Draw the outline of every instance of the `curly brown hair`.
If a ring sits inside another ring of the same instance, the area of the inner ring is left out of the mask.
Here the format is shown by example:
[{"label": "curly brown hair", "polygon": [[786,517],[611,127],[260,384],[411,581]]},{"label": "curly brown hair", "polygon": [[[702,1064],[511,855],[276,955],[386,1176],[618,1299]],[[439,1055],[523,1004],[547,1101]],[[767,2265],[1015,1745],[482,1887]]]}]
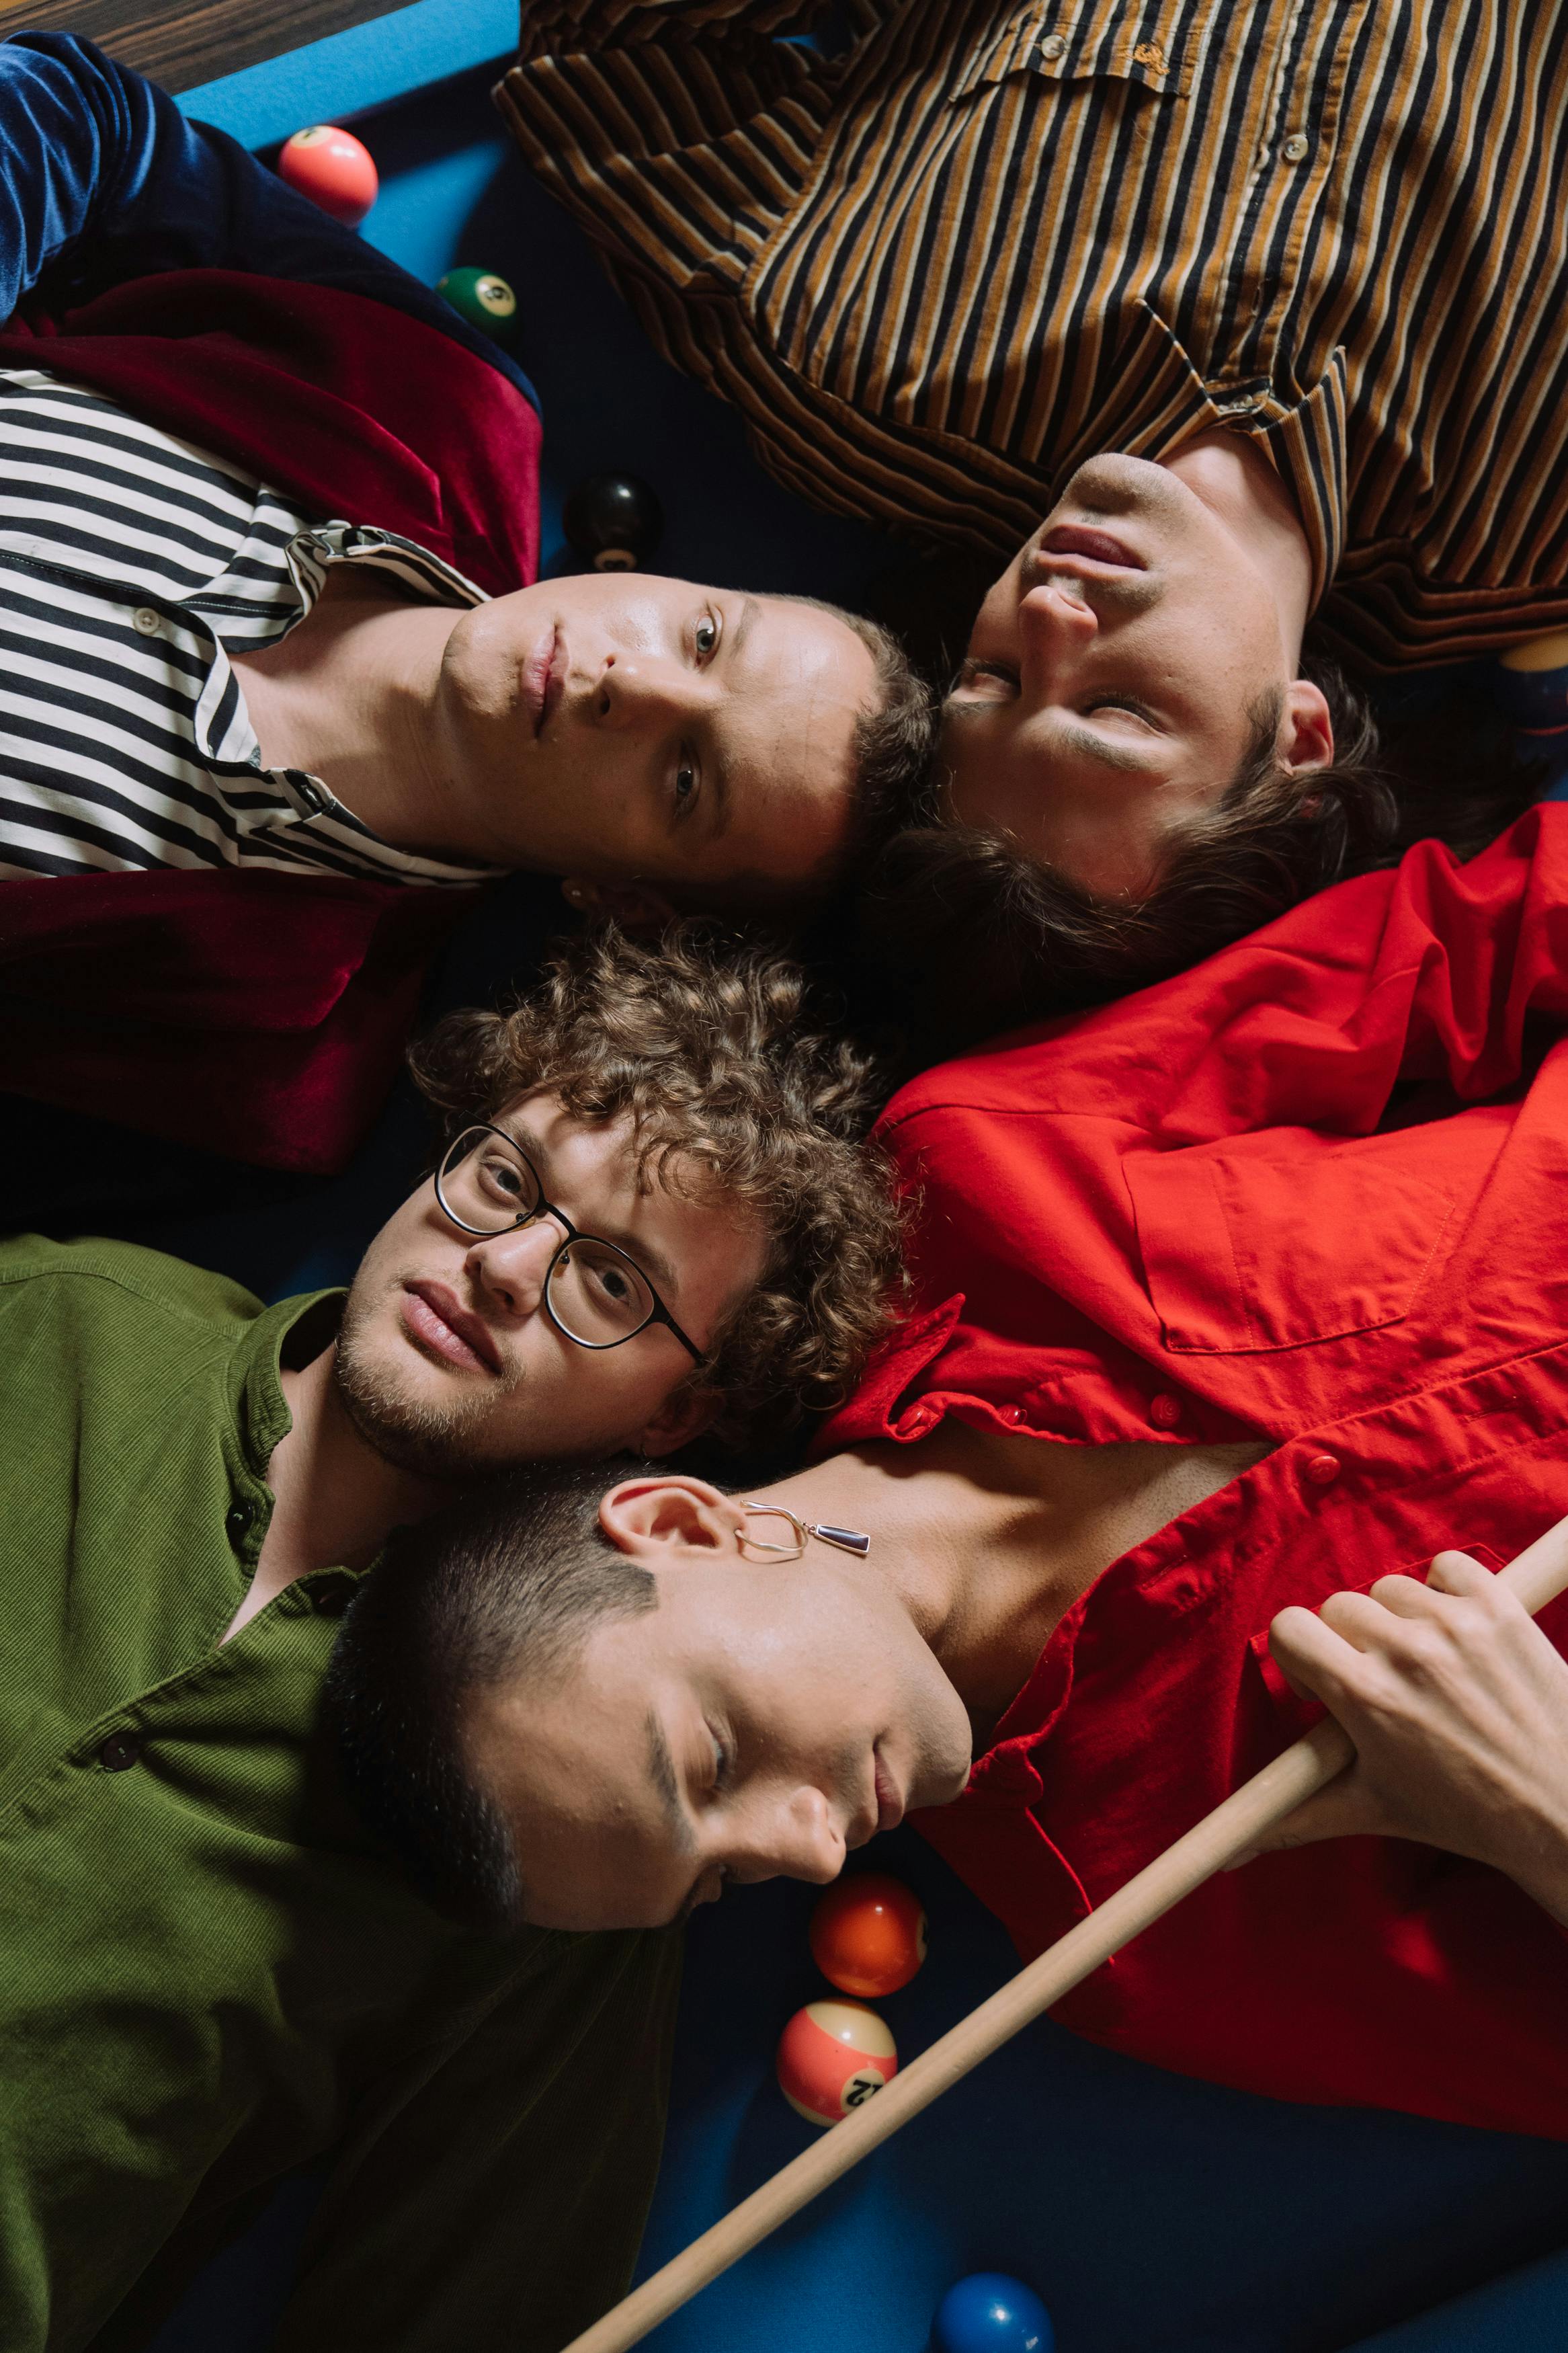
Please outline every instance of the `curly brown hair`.
[{"label": "curly brown hair", "polygon": [[801,965],[771,944],[742,942],[689,919],[647,943],[607,925],[568,944],[546,967],[539,987],[509,1009],[454,1012],[410,1049],[412,1072],[451,1134],[537,1091],[555,1094],[577,1119],[597,1125],[631,1114],[640,1182],[744,1203],[763,1223],[770,1246],[761,1282],[732,1314],[689,1384],[717,1402],[714,1435],[739,1446],[843,1401],[902,1297],[901,1221],[889,1166],[868,1133],[886,1090],[870,1058],[833,1028]]}]

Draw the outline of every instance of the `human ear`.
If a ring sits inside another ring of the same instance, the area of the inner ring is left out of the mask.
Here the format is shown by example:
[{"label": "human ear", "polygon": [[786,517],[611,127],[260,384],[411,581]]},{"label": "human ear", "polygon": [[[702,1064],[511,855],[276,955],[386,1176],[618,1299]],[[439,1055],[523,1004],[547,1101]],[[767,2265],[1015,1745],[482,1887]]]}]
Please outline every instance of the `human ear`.
[{"label": "human ear", "polygon": [[745,1522],[738,1505],[708,1482],[680,1474],[656,1474],[626,1480],[604,1495],[599,1509],[600,1527],[617,1549],[650,1567],[683,1551],[739,1556],[736,1539]]},{"label": "human ear", "polygon": [[660,930],[675,919],[677,912],[672,902],[655,886],[639,881],[624,883],[605,882],[584,877],[569,877],[562,882],[562,891],[569,904],[580,912],[610,917],[626,931],[639,932]]},{"label": "human ear", "polygon": [[677,1452],[711,1426],[719,1409],[719,1400],[711,1392],[697,1387],[684,1387],[669,1398],[638,1435],[637,1449],[648,1460],[661,1460]]},{"label": "human ear", "polygon": [[1335,749],[1331,718],[1325,697],[1316,684],[1299,677],[1288,686],[1277,744],[1279,757],[1288,772],[1297,773],[1331,765]]}]

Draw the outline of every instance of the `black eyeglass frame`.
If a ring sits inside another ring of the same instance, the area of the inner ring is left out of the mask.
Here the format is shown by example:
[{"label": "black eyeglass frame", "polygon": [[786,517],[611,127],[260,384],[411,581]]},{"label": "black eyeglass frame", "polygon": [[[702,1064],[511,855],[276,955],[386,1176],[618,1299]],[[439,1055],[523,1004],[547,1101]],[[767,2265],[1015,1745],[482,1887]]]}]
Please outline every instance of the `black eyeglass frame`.
[{"label": "black eyeglass frame", "polygon": [[[511,1232],[546,1217],[556,1221],[563,1234],[546,1269],[541,1293],[546,1312],[557,1330],[574,1345],[597,1353],[621,1346],[657,1324],[667,1327],[699,1366],[705,1361],[705,1355],[681,1328],[644,1269],[620,1246],[578,1229],[563,1211],[545,1196],[541,1176],[529,1154],[513,1135],[488,1122],[472,1122],[458,1134],[443,1155],[434,1177],[436,1196],[444,1214],[459,1230],[483,1239]],[[558,1261],[577,1242],[610,1251],[631,1267],[655,1303],[647,1316],[631,1331],[613,1340],[596,1343],[584,1340],[563,1323],[552,1302],[551,1284]],[[502,1227],[476,1227],[456,1214],[446,1197],[443,1181],[468,1155],[453,1159],[467,1137],[482,1133],[491,1134],[506,1144],[527,1168],[539,1196],[533,1208]]]}]

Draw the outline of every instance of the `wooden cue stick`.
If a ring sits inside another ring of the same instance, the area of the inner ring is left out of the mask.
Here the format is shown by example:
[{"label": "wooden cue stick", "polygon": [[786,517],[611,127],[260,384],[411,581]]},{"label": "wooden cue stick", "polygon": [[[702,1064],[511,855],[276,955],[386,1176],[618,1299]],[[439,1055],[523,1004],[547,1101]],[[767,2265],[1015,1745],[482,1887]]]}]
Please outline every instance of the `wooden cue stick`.
[{"label": "wooden cue stick", "polygon": [[[624,2353],[680,2306],[1132,1939],[1340,1773],[1354,1755],[1350,1737],[1330,1717],[1292,1746],[1092,1913],[899,2073],[880,2093],[830,2129],[566,2348],[564,2353]],[[1568,1524],[1565,1517],[1498,1574],[1532,1616],[1568,1586]]]}]

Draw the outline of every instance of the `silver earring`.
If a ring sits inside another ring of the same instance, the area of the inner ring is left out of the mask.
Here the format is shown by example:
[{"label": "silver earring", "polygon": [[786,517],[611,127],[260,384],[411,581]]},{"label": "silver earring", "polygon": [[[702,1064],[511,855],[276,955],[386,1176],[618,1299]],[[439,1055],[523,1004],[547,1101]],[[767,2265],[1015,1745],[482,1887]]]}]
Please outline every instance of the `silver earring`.
[{"label": "silver earring", "polygon": [[795,1560],[803,1556],[807,1540],[814,1537],[835,1548],[863,1557],[868,1555],[871,1540],[868,1534],[824,1524],[807,1524],[784,1507],[749,1501],[740,1506],[749,1515],[772,1517],[786,1522],[794,1533],[794,1544],[780,1544],[750,1535],[749,1529],[737,1532],[737,1544],[743,1552],[749,1549],[781,1559]]}]

